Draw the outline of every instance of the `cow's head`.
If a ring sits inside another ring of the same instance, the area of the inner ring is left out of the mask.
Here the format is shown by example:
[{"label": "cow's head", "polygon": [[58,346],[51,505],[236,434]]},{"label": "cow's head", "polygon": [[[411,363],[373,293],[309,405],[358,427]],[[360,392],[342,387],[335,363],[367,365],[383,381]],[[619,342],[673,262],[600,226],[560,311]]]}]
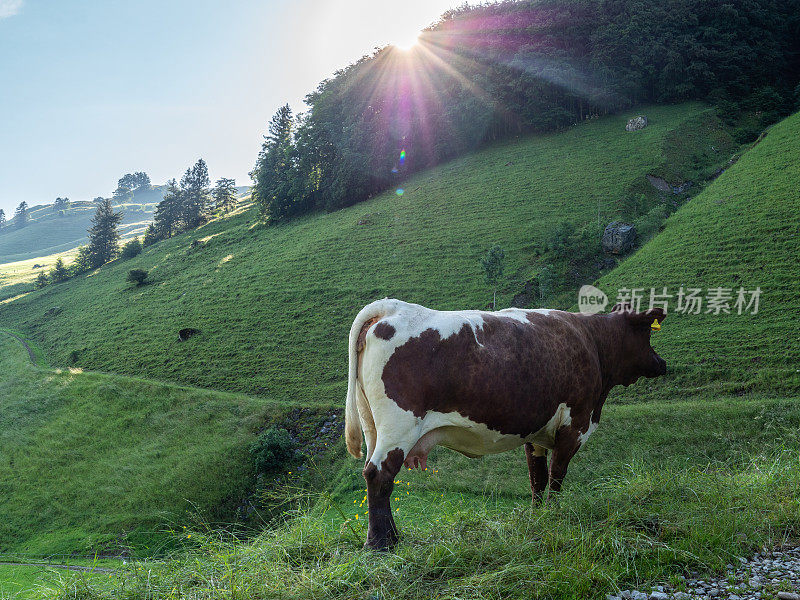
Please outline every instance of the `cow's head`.
[{"label": "cow's head", "polygon": [[659,324],[667,317],[665,311],[660,308],[655,308],[642,312],[633,312],[625,306],[616,305],[611,311],[620,313],[618,317],[622,323],[621,355],[619,376],[621,385],[630,385],[643,376],[651,378],[666,374],[666,362],[655,352],[650,343],[650,338],[655,320]]}]

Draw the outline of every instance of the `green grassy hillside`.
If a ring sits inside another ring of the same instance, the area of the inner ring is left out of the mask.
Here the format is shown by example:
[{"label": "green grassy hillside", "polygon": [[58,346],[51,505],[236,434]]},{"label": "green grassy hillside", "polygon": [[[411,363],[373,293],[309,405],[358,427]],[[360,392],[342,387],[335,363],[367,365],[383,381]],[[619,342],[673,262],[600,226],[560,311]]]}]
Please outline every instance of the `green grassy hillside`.
[{"label": "green grassy hillside", "polygon": [[[32,207],[29,211],[30,221],[24,228],[16,229],[12,224],[0,232],[0,264],[22,261],[67,252],[87,242],[87,231],[91,226],[91,220],[97,207],[91,202],[75,202],[62,215],[54,210],[52,205],[43,205]],[[164,186],[156,186],[153,190],[138,193],[130,202],[115,205],[115,210],[123,211],[123,220],[119,230],[123,237],[130,237],[143,234],[147,224],[151,221],[156,204],[161,200]]]},{"label": "green grassy hillside", "polygon": [[[646,396],[639,389],[619,396],[625,399],[717,394],[722,393],[741,395],[757,390],[767,390],[786,395],[800,395],[800,295],[798,289],[800,246],[800,112],[773,126],[766,137],[700,194],[668,219],[661,234],[600,281],[599,286],[613,299],[621,288],[645,288],[648,300],[651,287],[677,296],[680,287],[702,289],[702,297],[712,288],[729,288],[731,313],[711,314],[704,302],[699,315],[677,312],[677,298],[671,298],[669,317],[655,339],[671,370],[665,381],[648,385]],[[738,289],[762,291],[757,314],[744,310],[739,315],[736,305]]]},{"label": "green grassy hillside", "polygon": [[[65,584],[60,597],[113,598],[123,590],[129,598],[167,598],[176,593],[187,598],[276,596],[290,598],[602,598],[608,592],[670,581],[681,590],[679,575],[695,570],[719,572],[738,557],[800,537],[798,443],[800,408],[796,391],[797,296],[790,293],[796,258],[798,157],[800,153],[800,114],[775,126],[765,140],[669,219],[662,233],[600,282],[602,288],[685,285],[762,287],[764,295],[758,315],[670,316],[652,343],[672,365],[669,377],[635,385],[607,405],[600,428],[574,459],[560,501],[531,509],[524,456],[518,451],[473,461],[443,449],[433,452],[427,472],[401,472],[393,496],[394,513],[404,536],[396,552],[381,556],[359,549],[366,533],[360,464],[352,460],[320,465],[330,483],[331,497],[313,489],[293,514],[247,543],[227,543],[216,533],[198,532],[196,549],[146,571],[131,567],[121,578],[99,585]],[[768,583],[762,592],[772,598],[783,584]],[[619,403],[637,396],[645,396],[649,402]],[[756,392],[760,387],[772,388],[774,396]],[[345,454],[341,441],[331,456]]]},{"label": "green grassy hillside", "polygon": [[33,366],[20,342],[0,330],[0,530],[0,554],[12,553],[16,558],[95,550],[117,551],[128,543],[142,551],[163,539],[157,532],[197,509],[211,519],[230,516],[253,476],[247,448],[269,407],[246,397],[155,383],[118,376]]},{"label": "green grassy hillside", "polygon": [[[673,179],[686,161],[688,137],[679,134],[713,113],[698,104],[646,108],[651,125],[639,133],[625,133],[626,114],[592,121],[553,135],[531,137],[490,148],[407,180],[402,197],[392,192],[345,210],[308,217],[286,225],[267,227],[257,224],[255,210],[246,210],[156,245],[133,260],[107,266],[90,275],[38,291],[0,307],[0,319],[38,342],[57,365],[72,365],[306,402],[341,402],[346,371],[346,332],[359,307],[379,297],[392,296],[444,309],[487,306],[491,296],[485,285],[479,261],[488,248],[499,243],[506,251],[509,282],[500,297],[506,305],[525,280],[540,268],[537,250],[565,220],[581,227],[610,220],[623,209],[622,199],[646,183],[646,174],[661,173]],[[125,273],[134,266],[149,270],[151,284],[133,290],[125,281]],[[707,132],[692,143],[699,154],[720,141],[717,132]],[[184,327],[195,327],[203,333],[180,345],[175,332]],[[45,314],[54,305],[63,309],[56,317]],[[196,238],[206,243],[198,249],[189,248]]]}]

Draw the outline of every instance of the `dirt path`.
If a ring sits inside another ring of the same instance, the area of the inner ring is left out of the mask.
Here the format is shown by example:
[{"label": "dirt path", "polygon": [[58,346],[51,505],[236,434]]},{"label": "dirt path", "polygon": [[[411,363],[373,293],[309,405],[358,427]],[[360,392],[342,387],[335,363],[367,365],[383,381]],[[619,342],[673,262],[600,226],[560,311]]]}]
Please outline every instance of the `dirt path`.
[{"label": "dirt path", "polygon": [[0,333],[6,333],[20,342],[28,352],[30,360],[34,366],[37,366],[35,355],[33,351],[27,342],[22,338],[8,331],[4,330],[0,330]]},{"label": "dirt path", "polygon": [[0,562],[0,566],[40,567],[60,569],[83,572],[108,573],[114,572],[114,569],[102,567],[91,567],[75,565],[50,564],[46,563],[33,563],[11,562]]}]

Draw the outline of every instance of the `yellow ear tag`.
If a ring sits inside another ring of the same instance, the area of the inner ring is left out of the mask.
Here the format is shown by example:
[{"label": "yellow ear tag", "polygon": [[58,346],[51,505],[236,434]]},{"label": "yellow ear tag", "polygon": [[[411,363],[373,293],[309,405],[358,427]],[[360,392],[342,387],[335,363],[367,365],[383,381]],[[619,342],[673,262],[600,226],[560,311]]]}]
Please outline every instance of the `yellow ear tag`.
[{"label": "yellow ear tag", "polygon": [[661,330],[661,326],[657,319],[655,319],[653,323],[651,325],[651,330],[656,331],[657,331]]}]

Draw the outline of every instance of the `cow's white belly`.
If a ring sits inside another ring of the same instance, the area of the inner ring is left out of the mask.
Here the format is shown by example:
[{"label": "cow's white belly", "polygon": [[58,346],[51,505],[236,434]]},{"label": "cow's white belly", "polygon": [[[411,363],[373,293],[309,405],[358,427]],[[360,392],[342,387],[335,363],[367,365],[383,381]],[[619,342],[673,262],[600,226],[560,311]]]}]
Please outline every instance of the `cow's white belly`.
[{"label": "cow's white belly", "polygon": [[454,412],[448,413],[430,412],[421,420],[419,432],[419,438],[408,455],[426,455],[437,444],[459,452],[470,457],[475,457],[508,451],[528,442],[552,450],[556,429],[571,422],[569,407],[562,403],[548,422],[542,429],[526,437],[510,434],[504,434]]}]

